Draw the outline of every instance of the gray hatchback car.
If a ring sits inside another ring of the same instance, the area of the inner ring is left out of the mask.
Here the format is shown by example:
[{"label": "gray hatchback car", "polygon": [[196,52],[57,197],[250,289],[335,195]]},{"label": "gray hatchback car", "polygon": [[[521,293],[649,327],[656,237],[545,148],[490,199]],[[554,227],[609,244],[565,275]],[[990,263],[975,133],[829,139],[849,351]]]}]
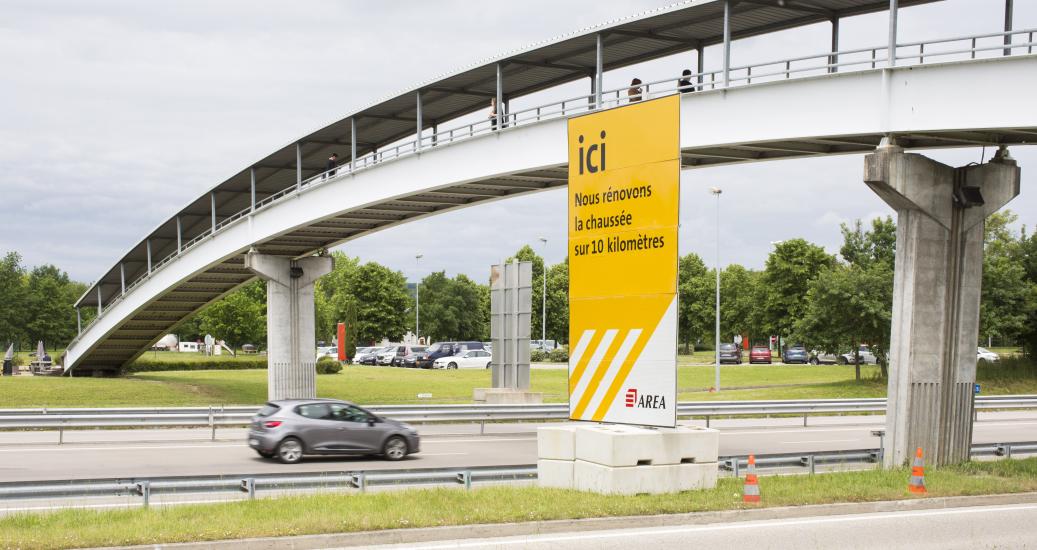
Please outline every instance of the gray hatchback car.
[{"label": "gray hatchback car", "polygon": [[419,452],[420,443],[417,431],[406,424],[376,415],[352,403],[328,399],[310,399],[306,400],[284,400],[268,402],[253,418],[248,436],[248,445],[264,458],[276,458],[284,463],[297,463],[307,454],[379,454],[390,460],[401,460],[409,454]]}]

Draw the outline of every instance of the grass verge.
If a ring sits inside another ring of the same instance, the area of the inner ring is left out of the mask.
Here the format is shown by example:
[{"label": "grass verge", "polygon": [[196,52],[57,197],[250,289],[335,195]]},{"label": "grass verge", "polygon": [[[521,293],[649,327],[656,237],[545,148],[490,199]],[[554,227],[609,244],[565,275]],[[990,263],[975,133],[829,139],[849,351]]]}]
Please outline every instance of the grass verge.
[{"label": "grass verge", "polygon": [[[125,377],[108,379],[50,377],[0,377],[0,395],[4,396],[4,407],[86,407],[252,405],[264,402],[267,395],[267,372],[260,370],[203,370],[136,373]],[[862,367],[862,381],[855,381],[853,366],[767,365],[721,366],[722,393],[710,393],[714,375],[712,366],[678,366],[678,394],[681,401],[884,397],[887,383],[878,377],[878,369],[873,366]],[[470,403],[473,388],[490,386],[490,372],[485,370],[432,370],[350,366],[338,374],[317,376],[318,396],[344,399],[363,404]],[[982,366],[978,373],[983,395],[1026,394],[1037,393],[1037,368],[1029,361],[1003,361],[1001,365]],[[562,368],[531,371],[532,391],[543,392],[545,402],[559,403],[567,400],[567,371]],[[418,393],[432,393],[432,398],[417,398]]]},{"label": "grass verge", "polygon": [[[446,488],[404,490],[362,494],[323,494],[218,504],[104,511],[78,510],[15,515],[0,518],[0,545],[6,548],[32,548],[47,549],[165,543],[406,528],[601,517],[644,515],[742,509],[740,479],[724,478],[715,489],[666,495],[608,496],[566,490],[500,486],[469,490]],[[903,469],[859,471],[807,476],[763,476],[760,482],[764,507],[908,499],[917,498],[906,491],[909,470]],[[975,463],[926,471],[929,495],[941,497],[1037,491],[1037,458]]]}]

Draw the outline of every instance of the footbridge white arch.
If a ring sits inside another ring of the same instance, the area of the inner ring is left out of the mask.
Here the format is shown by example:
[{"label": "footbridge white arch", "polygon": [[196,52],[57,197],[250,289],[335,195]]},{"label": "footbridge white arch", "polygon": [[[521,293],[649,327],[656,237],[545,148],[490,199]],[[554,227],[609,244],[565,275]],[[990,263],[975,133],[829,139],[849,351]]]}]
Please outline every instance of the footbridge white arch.
[{"label": "footbridge white arch", "polygon": [[[889,3],[864,0],[815,0],[799,11],[764,1],[740,2],[693,1],[546,44],[439,80],[359,112],[278,151],[230,178],[159,226],[90,287],[76,306],[98,308],[100,314],[68,347],[63,362],[66,372],[112,371],[136,357],[182,319],[254,277],[243,265],[243,254],[253,247],[266,254],[300,257],[388,227],[480,203],[567,185],[565,120],[569,116],[625,103],[627,90],[602,90],[525,110],[508,112],[507,99],[582,77],[600,84],[601,71],[745,36],[886,8]],[[1037,138],[1037,114],[1030,97],[1037,84],[1037,56],[1032,55],[1032,29],[937,41],[845,51],[826,51],[816,56],[694,73],[684,84],[677,77],[644,85],[645,98],[682,92],[682,153],[685,168],[795,157],[868,152],[890,134],[906,149],[1030,143]],[[489,97],[502,98],[499,128],[490,121],[439,129],[451,117],[486,109]],[[334,174],[325,174],[316,159],[347,147],[352,155]],[[518,83],[510,94],[503,81]]]}]

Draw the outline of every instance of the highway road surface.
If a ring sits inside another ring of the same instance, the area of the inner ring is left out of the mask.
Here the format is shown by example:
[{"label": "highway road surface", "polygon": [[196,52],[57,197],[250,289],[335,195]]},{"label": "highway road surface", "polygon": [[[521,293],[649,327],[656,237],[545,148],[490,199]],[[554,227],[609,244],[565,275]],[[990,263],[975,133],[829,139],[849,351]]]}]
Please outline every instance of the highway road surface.
[{"label": "highway road surface", "polygon": [[[0,480],[7,481],[225,474],[233,475],[289,472],[485,466],[531,464],[536,462],[536,424],[511,424],[488,424],[481,436],[479,424],[427,425],[418,427],[422,435],[422,451],[405,460],[393,463],[372,457],[311,457],[296,465],[286,465],[261,458],[245,445],[245,429],[220,429],[216,441],[210,441],[208,429],[93,430],[65,432],[65,444],[58,445],[55,432],[0,432]],[[882,417],[877,416],[811,417],[809,427],[803,427],[801,419],[741,419],[712,424],[721,429],[721,455],[822,451],[846,449],[877,448],[880,442],[870,432],[882,427]],[[1027,412],[986,413],[975,427],[974,443],[1037,441],[1037,413]]]},{"label": "highway road surface", "polygon": [[750,521],[740,521],[698,525],[621,529],[506,537],[476,540],[471,539],[368,547],[381,550],[411,548],[427,550],[466,549],[470,550],[520,548],[527,550],[630,550],[636,548],[730,548],[759,550],[778,549],[837,549],[841,550],[866,549],[944,550],[1015,549],[1037,548],[1037,529],[1032,528],[1037,519],[1037,504],[1012,505],[951,508]]}]

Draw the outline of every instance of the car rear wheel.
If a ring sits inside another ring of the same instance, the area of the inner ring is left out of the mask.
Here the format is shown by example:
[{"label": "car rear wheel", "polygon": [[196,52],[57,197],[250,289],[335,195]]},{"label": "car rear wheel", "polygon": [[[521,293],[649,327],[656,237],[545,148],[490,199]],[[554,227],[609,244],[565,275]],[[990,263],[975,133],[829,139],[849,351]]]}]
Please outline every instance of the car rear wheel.
[{"label": "car rear wheel", "polygon": [[452,363],[449,363],[447,368],[450,369],[456,369],[458,368],[456,363],[450,362]]},{"label": "car rear wheel", "polygon": [[303,447],[301,441],[295,438],[285,438],[278,446],[275,452],[278,459],[281,463],[292,464],[297,463],[302,459],[303,453]]},{"label": "car rear wheel", "polygon": [[383,454],[387,460],[396,461],[403,459],[407,454],[408,450],[406,441],[401,436],[393,436],[388,439],[385,444],[383,450]]},{"label": "car rear wheel", "polygon": [[848,363],[847,359],[843,357],[839,357],[837,361],[838,364],[841,365],[847,365]]},{"label": "car rear wheel", "polygon": [[493,363],[489,362],[486,365],[486,369],[490,369],[492,364]]}]

